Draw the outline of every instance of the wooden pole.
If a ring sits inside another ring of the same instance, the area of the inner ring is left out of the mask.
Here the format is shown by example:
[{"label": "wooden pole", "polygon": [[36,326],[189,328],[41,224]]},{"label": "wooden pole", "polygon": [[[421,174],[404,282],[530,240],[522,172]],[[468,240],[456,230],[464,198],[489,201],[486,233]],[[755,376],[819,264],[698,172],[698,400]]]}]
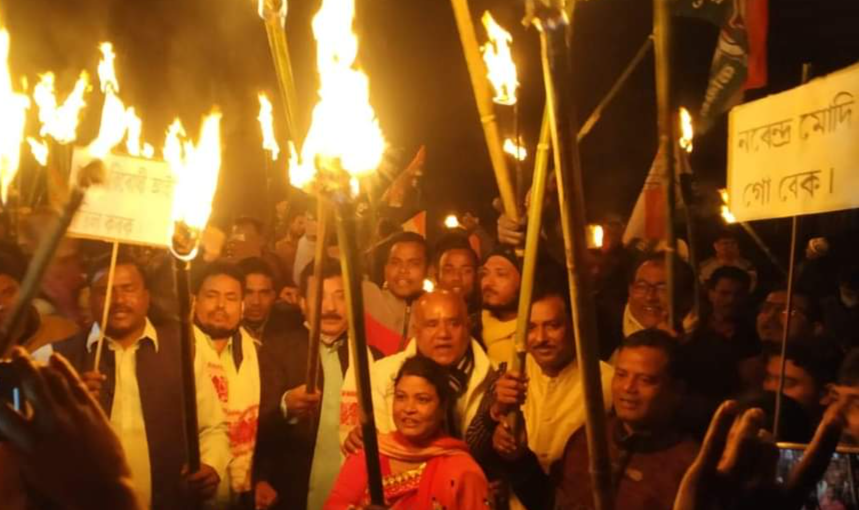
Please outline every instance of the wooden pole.
[{"label": "wooden pole", "polygon": [[103,350],[103,346],[109,319],[109,312],[112,302],[112,293],[119,248],[119,242],[115,240],[112,244],[112,250],[110,263],[107,276],[107,286],[103,311],[101,319],[95,357],[93,370],[98,373],[100,362]]},{"label": "wooden pole", "polygon": [[605,412],[597,344],[596,316],[588,272],[584,264],[587,241],[583,183],[578,149],[575,107],[570,88],[573,83],[570,49],[571,19],[557,7],[539,7],[536,20],[540,32],[545,86],[555,158],[555,173],[558,184],[559,201],[572,308],[573,332],[576,342],[577,362],[581,371],[585,403],[586,428],[595,510],[611,510],[614,506]]},{"label": "wooden pole", "polygon": [[[83,202],[89,183],[74,186],[60,216],[40,243],[29,265],[21,285],[18,298],[7,316],[6,322],[0,328],[0,355],[7,358],[14,343],[14,335],[24,320],[28,308],[40,287],[42,278],[53,257],[71,222]],[[99,161],[95,165],[102,165]]]},{"label": "wooden pole", "polygon": [[[792,216],[791,237],[788,267],[787,289],[784,330],[782,334],[781,350],[780,351],[781,356],[778,389],[776,397],[773,434],[777,441],[779,437],[781,412],[785,382],[786,354],[787,346],[792,315],[793,295],[793,291],[795,271],[796,248],[798,233],[798,224],[799,220],[798,216]],[[802,84],[807,83],[810,78],[811,69],[811,65],[807,63],[802,66]]]},{"label": "wooden pole", "polygon": [[274,66],[280,89],[289,138],[296,145],[296,149],[300,151],[302,139],[301,131],[297,123],[297,102],[293,73],[284,24],[286,20],[280,16],[279,3],[287,0],[280,0],[276,9],[272,4],[273,0],[266,0],[264,10],[262,14]]},{"label": "wooden pole", "polygon": [[336,205],[337,232],[340,250],[341,267],[346,288],[346,299],[349,329],[349,342],[354,354],[356,385],[359,407],[359,422],[362,429],[370,498],[372,505],[384,505],[384,497],[376,427],[374,417],[370,380],[370,371],[363,309],[362,279],[360,269],[360,255],[356,244],[357,221],[355,207],[349,198],[341,197]]},{"label": "wooden pole", "polygon": [[653,0],[653,33],[654,39],[657,106],[657,124],[659,136],[659,150],[657,158],[661,158],[660,166],[663,172],[663,178],[666,216],[665,221],[665,232],[666,248],[665,252],[668,308],[668,322],[672,328],[676,328],[680,318],[676,316],[675,279],[674,263],[676,255],[676,238],[674,230],[674,218],[676,214],[676,156],[674,148],[677,142],[677,117],[674,111],[671,78],[672,61],[671,54],[671,18],[669,0]]},{"label": "wooden pole", "polygon": [[451,0],[452,5],[478,109],[489,153],[505,214],[513,220],[518,221],[520,217],[516,203],[516,196],[504,152],[500,134],[495,116],[490,85],[486,75],[487,71],[484,62],[481,57],[472,19],[467,0]]},{"label": "wooden pole", "polygon": [[180,329],[180,358],[184,420],[184,431],[186,443],[188,470],[191,474],[200,470],[201,462],[196,394],[196,383],[194,367],[194,345],[195,339],[192,320],[192,306],[190,286],[190,261],[194,258],[200,234],[182,222],[176,222],[173,241],[175,288],[179,307]]},{"label": "wooden pole", "polygon": [[316,393],[318,380],[321,327],[321,312],[323,297],[323,268],[326,255],[327,221],[327,212],[325,203],[320,195],[317,199],[317,237],[315,249],[313,277],[313,293],[308,287],[308,297],[312,297],[309,302],[308,317],[310,326],[309,337],[310,342],[308,351],[307,374],[307,393]]}]

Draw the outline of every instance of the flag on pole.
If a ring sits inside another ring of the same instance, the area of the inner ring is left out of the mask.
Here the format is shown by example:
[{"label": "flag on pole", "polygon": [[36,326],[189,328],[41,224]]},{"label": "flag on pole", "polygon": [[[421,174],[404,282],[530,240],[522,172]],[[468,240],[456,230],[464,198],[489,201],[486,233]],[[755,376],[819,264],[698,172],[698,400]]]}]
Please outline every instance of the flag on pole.
[{"label": "flag on pole", "polygon": [[676,4],[676,15],[699,18],[710,22],[721,28],[711,66],[709,83],[700,109],[696,131],[705,132],[710,128],[717,117],[742,101],[744,90],[764,87],[767,82],[767,58],[766,53],[768,21],[768,0],[679,0]]},{"label": "flag on pole", "polygon": [[420,211],[402,224],[403,231],[417,233],[426,239],[426,211]]}]

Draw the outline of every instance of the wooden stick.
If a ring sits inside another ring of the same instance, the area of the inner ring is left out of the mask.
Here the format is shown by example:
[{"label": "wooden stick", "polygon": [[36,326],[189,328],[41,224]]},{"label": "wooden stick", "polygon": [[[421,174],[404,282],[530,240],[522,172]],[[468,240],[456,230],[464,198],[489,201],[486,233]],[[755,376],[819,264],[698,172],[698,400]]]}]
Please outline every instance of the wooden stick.
[{"label": "wooden stick", "polygon": [[300,150],[302,138],[297,122],[297,102],[294,79],[288,45],[284,27],[277,10],[268,8],[269,1],[266,5],[264,16],[264,23],[275,70],[279,85],[284,111],[284,118],[287,124],[289,139],[293,141],[297,150]]},{"label": "wooden stick", "polygon": [[676,156],[674,148],[677,142],[677,117],[674,110],[671,77],[672,60],[671,55],[671,18],[669,0],[653,0],[653,26],[657,106],[657,124],[659,136],[659,151],[657,157],[661,157],[661,167],[664,173],[663,186],[666,204],[665,233],[666,244],[665,257],[668,309],[668,322],[671,328],[676,328],[680,318],[676,316],[675,279],[674,263],[676,255],[676,238],[674,230],[674,218],[676,214]]},{"label": "wooden stick", "polygon": [[370,372],[363,307],[362,280],[360,269],[360,255],[358,251],[356,238],[357,222],[354,205],[345,197],[337,205],[337,230],[340,249],[341,266],[345,285],[348,317],[350,345],[354,354],[354,371],[356,379],[356,388],[359,404],[359,421],[362,429],[370,498],[372,505],[384,505],[384,498],[376,428],[375,423],[370,382]]},{"label": "wooden stick", "polygon": [[570,54],[571,17],[565,16],[560,8],[542,7],[537,14],[537,23],[540,30],[544,78],[550,115],[550,125],[555,157],[555,174],[558,185],[558,193],[572,311],[573,333],[576,344],[576,361],[581,372],[585,404],[585,421],[595,510],[610,510],[614,507],[611,471],[600,365],[597,346],[596,311],[591,297],[590,280],[584,261],[587,242],[582,174],[578,148],[575,107],[570,88],[574,82]]},{"label": "wooden stick", "polygon": [[109,312],[112,301],[113,286],[119,248],[119,242],[115,240],[112,244],[112,250],[110,263],[107,278],[107,285],[105,297],[104,307],[101,319],[95,357],[93,371],[99,372],[100,363],[106,331],[109,319]]},{"label": "wooden stick", "polygon": [[327,221],[327,212],[325,203],[320,195],[317,199],[317,237],[315,251],[313,277],[313,293],[307,292],[312,298],[309,302],[308,317],[310,326],[307,371],[307,393],[315,393],[317,389],[319,367],[321,327],[321,312],[324,288],[323,269],[326,256]]},{"label": "wooden stick", "polygon": [[472,19],[467,0],[451,0],[452,5],[473,89],[478,110],[483,128],[488,150],[498,187],[505,214],[513,220],[518,222],[520,216],[516,203],[516,195],[508,168],[498,127],[495,116],[490,86],[487,75],[485,64],[481,57]]}]

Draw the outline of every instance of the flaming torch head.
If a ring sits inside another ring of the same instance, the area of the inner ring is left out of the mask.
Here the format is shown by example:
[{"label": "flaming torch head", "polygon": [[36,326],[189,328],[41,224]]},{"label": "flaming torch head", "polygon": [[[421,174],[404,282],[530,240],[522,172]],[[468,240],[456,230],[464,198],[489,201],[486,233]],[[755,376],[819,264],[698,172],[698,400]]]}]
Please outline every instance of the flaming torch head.
[{"label": "flaming torch head", "polygon": [[178,120],[169,127],[164,149],[164,157],[171,167],[177,180],[173,201],[174,231],[172,235],[173,254],[180,258],[190,260],[195,256],[201,233],[208,221],[217,184],[221,164],[220,125],[221,114],[216,112],[209,115],[203,120],[199,141],[196,145],[185,138],[184,130]]},{"label": "flaming torch head", "polygon": [[264,150],[269,151],[271,155],[272,161],[277,161],[280,152],[280,148],[274,134],[273,121],[273,108],[271,103],[264,93],[259,93],[260,111],[258,116],[263,136],[263,146]]},{"label": "flaming torch head", "polygon": [[80,75],[73,90],[67,97],[63,104],[59,106],[55,93],[55,78],[53,73],[47,73],[41,76],[40,81],[34,89],[33,97],[39,109],[39,119],[42,125],[40,133],[42,137],[49,136],[61,144],[65,145],[74,142],[77,137],[76,133],[81,112],[86,105],[84,97],[90,87],[89,82],[89,76],[84,70]]},{"label": "flaming torch head", "polygon": [[26,95],[15,93],[12,87],[12,81],[8,66],[8,57],[10,45],[10,37],[8,31],[0,28],[0,202],[6,203],[9,188],[18,170],[20,159],[20,154],[26,120],[26,113],[30,103]]},{"label": "flaming torch head", "polygon": [[681,137],[679,141],[680,147],[688,153],[692,153],[693,149],[694,129],[693,127],[692,118],[689,112],[685,107],[681,107],[679,112],[681,125]]},{"label": "flaming torch head", "polygon": [[324,0],[312,23],[315,38],[317,42],[317,64],[320,77],[319,101],[314,108],[310,129],[302,147],[301,157],[290,147],[290,180],[295,187],[305,187],[316,178],[316,184],[326,189],[352,194],[355,180],[376,170],[383,158],[386,142],[370,102],[368,77],[355,66],[358,48],[358,41],[352,27],[355,11],[354,0]]},{"label": "flaming torch head", "polygon": [[456,215],[454,214],[450,214],[445,218],[444,223],[446,228],[451,229],[455,229],[460,228],[461,225]]},{"label": "flaming torch head", "polygon": [[506,138],[503,146],[503,150],[508,154],[520,161],[524,161],[527,157],[527,152],[526,148],[521,145],[516,143],[512,138]]},{"label": "flaming torch head", "polygon": [[721,211],[721,215],[724,221],[728,224],[733,224],[737,222],[736,218],[730,210],[728,205],[729,199],[729,195],[727,189],[720,189],[719,193],[722,200]]},{"label": "flaming torch head", "polygon": [[488,43],[481,47],[482,54],[488,70],[488,77],[495,91],[494,103],[505,105],[514,105],[517,100],[517,90],[519,85],[516,67],[513,61],[510,47],[512,40],[512,35],[497,23],[488,11],[482,16],[482,22],[486,30],[489,39]]}]

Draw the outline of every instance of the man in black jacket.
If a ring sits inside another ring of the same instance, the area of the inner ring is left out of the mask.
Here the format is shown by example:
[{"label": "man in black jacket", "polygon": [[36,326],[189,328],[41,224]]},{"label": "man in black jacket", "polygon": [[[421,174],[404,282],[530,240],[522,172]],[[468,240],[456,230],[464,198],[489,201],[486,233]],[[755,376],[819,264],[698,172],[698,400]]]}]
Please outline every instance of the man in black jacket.
[{"label": "man in black jacket", "polygon": [[[339,442],[340,390],[351,358],[347,337],[347,320],[344,285],[339,262],[329,259],[324,262],[322,270],[323,286],[318,391],[311,393],[307,391],[307,364],[309,345],[309,335],[306,326],[286,331],[279,339],[265,339],[259,355],[261,375],[260,429],[255,460],[256,490],[256,507],[265,509],[316,510],[321,508],[336,479],[342,461]],[[301,305],[306,317],[314,292],[313,263],[302,272],[300,280]]]}]

